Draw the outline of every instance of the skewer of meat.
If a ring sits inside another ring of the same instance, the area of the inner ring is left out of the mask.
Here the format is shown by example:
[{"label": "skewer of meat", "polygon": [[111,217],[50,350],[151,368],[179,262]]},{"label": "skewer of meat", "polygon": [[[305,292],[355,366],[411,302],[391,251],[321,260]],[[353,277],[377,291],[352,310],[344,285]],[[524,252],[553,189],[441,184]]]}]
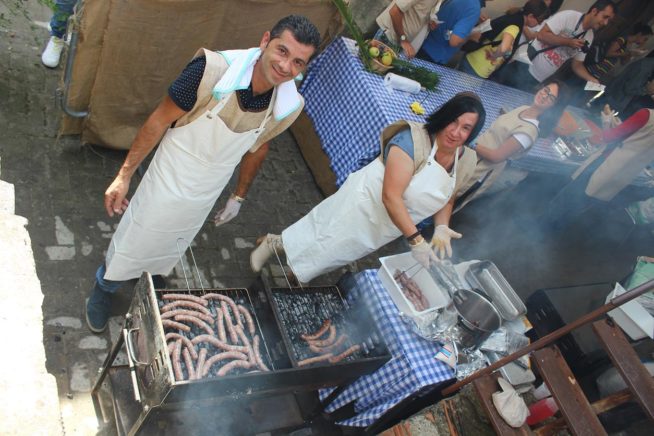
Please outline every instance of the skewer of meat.
[{"label": "skewer of meat", "polygon": [[175,343],[175,346],[172,355],[172,363],[175,379],[178,381],[184,380],[183,372],[182,371],[180,359],[181,353],[181,347],[182,341],[178,339]]},{"label": "skewer of meat", "polygon": [[309,340],[307,341],[308,343],[317,347],[322,348],[330,345],[333,344],[336,338],[336,330],[335,326],[331,325],[329,328],[329,334],[326,339],[320,340]]},{"label": "skewer of meat", "polygon": [[244,368],[246,369],[251,367],[251,363],[246,360],[234,360],[221,367],[217,374],[219,376],[225,376],[229,372],[237,368]]},{"label": "skewer of meat", "polygon": [[213,364],[222,360],[229,359],[241,360],[247,363],[249,358],[244,354],[239,352],[231,351],[216,354],[206,360],[203,366],[202,373],[202,378],[206,377],[209,373]]},{"label": "skewer of meat", "polygon": [[215,293],[208,293],[201,298],[208,299],[212,299],[219,300],[228,304],[231,309],[236,320],[236,324],[242,326],[242,322],[240,318],[238,309],[236,304],[233,299],[227,296],[221,294]]},{"label": "skewer of meat", "polygon": [[299,336],[306,341],[312,340],[316,340],[322,336],[327,332],[331,325],[331,320],[327,319],[323,323],[321,327],[315,332],[311,334],[303,334]]},{"label": "skewer of meat", "polygon": [[196,373],[196,379],[198,379],[202,378],[202,375],[203,369],[208,351],[206,348],[202,348],[199,353],[199,358],[198,356],[197,364],[195,369]]},{"label": "skewer of meat", "polygon": [[248,353],[248,348],[244,346],[234,345],[229,344],[225,342],[219,340],[213,336],[208,335],[199,335],[194,337],[191,342],[196,345],[201,342],[205,342],[210,344],[216,347],[226,351],[237,351],[243,353]]},{"label": "skewer of meat", "polygon": [[216,311],[216,326],[218,337],[222,342],[226,342],[227,341],[227,337],[225,329],[224,320],[224,314],[222,310],[222,308],[218,307]]},{"label": "skewer of meat", "polygon": [[195,371],[192,359],[188,348],[185,347],[182,352],[182,356],[183,356],[188,375],[188,380],[194,380],[196,377]]},{"label": "skewer of meat", "polygon": [[298,361],[298,366],[304,366],[319,362],[320,362],[328,360],[334,356],[330,353],[322,355],[313,357]]},{"label": "skewer of meat", "polygon": [[190,352],[191,356],[194,360],[198,360],[198,354],[194,345],[191,340],[184,336],[178,333],[174,333],[166,333],[165,338],[166,341],[173,339],[174,340],[181,339],[184,345]]},{"label": "skewer of meat", "polygon": [[194,295],[188,294],[170,293],[168,294],[164,294],[162,297],[163,300],[184,300],[191,301],[207,307],[208,303],[205,299]]},{"label": "skewer of meat", "polygon": [[246,322],[247,326],[250,336],[254,336],[255,332],[255,325],[252,317],[248,309],[242,305],[238,305],[237,307],[239,312],[242,314]]},{"label": "skewer of meat", "polygon": [[209,324],[213,324],[214,320],[213,316],[207,315],[204,313],[197,311],[188,310],[184,309],[174,309],[169,311],[168,311],[161,314],[161,319],[168,319],[173,318],[178,315],[187,315],[194,316],[201,319]]},{"label": "skewer of meat", "polygon": [[207,323],[200,319],[194,316],[188,315],[178,315],[174,317],[175,321],[181,321],[190,322],[196,325],[207,332],[207,333],[214,336],[214,331]]},{"label": "skewer of meat", "polygon": [[312,352],[319,354],[331,353],[342,345],[347,339],[347,335],[341,334],[336,341],[332,344],[328,346],[324,347],[318,347],[309,342],[309,347]]},{"label": "skewer of meat", "polygon": [[258,367],[263,371],[270,371],[270,369],[264,364],[260,351],[259,346],[260,348],[260,337],[256,334],[253,339],[253,342],[252,347],[254,351],[255,361]]},{"label": "skewer of meat", "polygon": [[167,304],[161,307],[160,312],[163,313],[172,310],[181,306],[183,307],[192,308],[205,314],[211,316],[211,312],[207,308],[200,304],[191,301],[183,300],[178,300]]},{"label": "skewer of meat", "polygon": [[[238,338],[227,304],[225,301],[221,301],[221,308],[224,316],[224,320],[227,330],[230,339],[233,344],[238,344]],[[215,294],[218,295],[220,294]]]},{"label": "skewer of meat", "polygon": [[187,325],[183,324],[179,322],[166,319],[162,320],[162,322],[163,328],[168,328],[185,331],[186,332],[190,332],[191,328]]},{"label": "skewer of meat", "polygon": [[329,358],[329,362],[332,363],[337,363],[356,352],[361,348],[360,345],[357,344],[350,347],[346,350],[338,355],[331,358]]}]

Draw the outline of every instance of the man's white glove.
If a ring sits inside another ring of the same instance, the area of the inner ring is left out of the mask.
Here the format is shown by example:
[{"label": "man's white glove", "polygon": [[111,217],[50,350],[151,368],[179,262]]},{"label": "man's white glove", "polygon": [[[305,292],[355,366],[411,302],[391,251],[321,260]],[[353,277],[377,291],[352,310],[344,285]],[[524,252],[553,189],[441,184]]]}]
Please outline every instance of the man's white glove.
[{"label": "man's white glove", "polygon": [[228,200],[224,208],[217,212],[214,218],[214,222],[216,227],[228,222],[237,216],[241,207],[241,205],[244,199],[234,194],[232,194]]},{"label": "man's white glove", "polygon": [[424,268],[429,268],[431,262],[437,262],[438,260],[434,252],[429,244],[421,237],[421,241],[412,246],[410,243],[411,253],[414,259],[421,264]]},{"label": "man's white glove", "polygon": [[431,244],[438,252],[440,259],[444,259],[446,254],[448,258],[452,256],[451,239],[460,239],[463,235],[450,229],[447,225],[441,224],[436,227],[432,239]]}]

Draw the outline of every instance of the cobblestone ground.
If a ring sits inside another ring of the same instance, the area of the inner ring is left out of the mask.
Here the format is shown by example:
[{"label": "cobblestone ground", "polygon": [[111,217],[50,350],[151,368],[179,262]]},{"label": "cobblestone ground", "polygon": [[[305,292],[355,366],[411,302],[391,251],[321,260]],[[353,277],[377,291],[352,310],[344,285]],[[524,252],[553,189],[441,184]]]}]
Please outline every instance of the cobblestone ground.
[{"label": "cobblestone ground", "polygon": [[[103,192],[115,175],[125,153],[82,144],[76,137],[56,138],[61,113],[55,106],[54,93],[62,69],[48,70],[42,66],[39,58],[48,36],[45,26],[50,14],[45,8],[30,4],[31,20],[16,15],[0,35],[0,153],[3,179],[16,186],[16,214],[28,218],[38,274],[43,288],[44,333],[48,370],[57,377],[65,432],[70,435],[95,433],[96,420],[89,394],[98,369],[117,335],[132,294],[128,285],[117,296],[109,331],[101,335],[92,335],[85,326],[83,304],[92,283],[95,270],[102,260],[117,220],[106,217],[102,203]],[[571,235],[554,238],[533,235],[530,222],[514,220],[521,214],[528,218],[543,210],[542,191],[529,186],[529,178],[524,188],[477,202],[453,220],[453,226],[466,236],[455,245],[460,260],[479,258],[494,260],[523,298],[537,288],[618,279],[627,274],[637,255],[651,255],[652,237],[649,232],[633,231],[614,219],[612,227],[601,224],[588,225]],[[257,237],[268,232],[278,232],[302,216],[323,198],[290,135],[284,134],[273,142],[270,154],[236,220],[218,228],[207,222],[194,241],[194,251],[204,284],[213,287],[247,287],[255,278],[249,267],[249,254]],[[378,266],[377,256],[405,250],[399,242],[345,269],[355,270]],[[180,268],[167,278],[169,287],[185,287]],[[341,274],[342,270],[317,278],[314,284],[333,284]],[[280,268],[273,267],[270,276],[280,279]],[[216,207],[221,207],[227,198],[224,194]]]}]

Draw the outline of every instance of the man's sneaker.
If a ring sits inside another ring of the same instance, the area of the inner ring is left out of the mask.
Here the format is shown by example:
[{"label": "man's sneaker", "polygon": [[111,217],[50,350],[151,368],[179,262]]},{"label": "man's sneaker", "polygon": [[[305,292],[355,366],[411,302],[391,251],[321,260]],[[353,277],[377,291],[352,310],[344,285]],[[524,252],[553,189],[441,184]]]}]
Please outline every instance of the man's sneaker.
[{"label": "man's sneaker", "polygon": [[51,36],[49,41],[45,49],[42,54],[42,63],[47,67],[52,68],[56,68],[60,61],[62,51],[65,43],[63,39],[53,36]]},{"label": "man's sneaker", "polygon": [[112,294],[101,291],[96,283],[93,289],[90,296],[86,301],[86,318],[87,324],[91,331],[95,333],[102,333],[106,328],[110,314],[111,306],[111,298]]}]

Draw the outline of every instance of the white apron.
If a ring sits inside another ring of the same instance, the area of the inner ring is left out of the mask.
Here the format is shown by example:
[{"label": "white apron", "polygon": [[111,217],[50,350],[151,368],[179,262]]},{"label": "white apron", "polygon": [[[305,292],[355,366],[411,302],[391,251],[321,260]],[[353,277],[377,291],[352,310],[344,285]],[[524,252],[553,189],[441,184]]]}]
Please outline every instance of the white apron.
[{"label": "white apron", "polygon": [[[308,282],[317,276],[361,258],[400,236],[401,232],[391,220],[382,202],[382,190],[385,167],[380,158],[376,159],[365,167],[349,176],[341,188],[314,208],[305,216],[282,232],[282,238],[288,264],[300,282]],[[414,223],[418,223],[428,217],[432,216],[446,204],[454,191],[458,158],[458,148],[455,154],[454,170],[452,177],[434,159],[436,147],[433,147],[426,165],[414,175],[403,195],[403,200]]]},{"label": "white apron", "polygon": [[139,277],[144,270],[152,274],[168,274],[179,260],[177,241],[181,237],[179,248],[182,254],[199,231],[244,154],[254,145],[270,116],[277,91],[275,87],[273,99],[259,128],[239,133],[234,132],[228,128],[218,115],[233,93],[225,95],[213,109],[207,111],[188,124],[177,128],[171,128],[166,132],[146,173],[130,203],[111,241],[106,258],[107,271],[104,278],[110,280],[126,280]]}]

